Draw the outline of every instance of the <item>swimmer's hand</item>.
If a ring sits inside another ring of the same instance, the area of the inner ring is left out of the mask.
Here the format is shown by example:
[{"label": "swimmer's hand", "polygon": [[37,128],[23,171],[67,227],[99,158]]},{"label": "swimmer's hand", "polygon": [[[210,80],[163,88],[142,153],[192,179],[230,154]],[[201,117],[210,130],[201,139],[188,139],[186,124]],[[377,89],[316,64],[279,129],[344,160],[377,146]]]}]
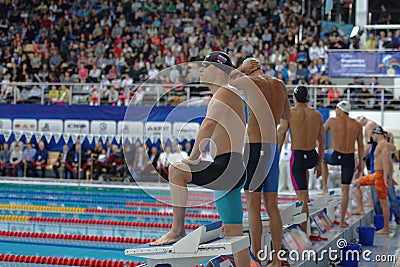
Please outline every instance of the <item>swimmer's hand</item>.
[{"label": "swimmer's hand", "polygon": [[247,75],[249,75],[254,72],[258,70],[260,70],[260,65],[257,61],[253,60],[251,60],[251,61],[245,64],[246,65],[241,65],[237,70]]},{"label": "swimmer's hand", "polygon": [[182,162],[190,165],[198,165],[200,162],[200,158],[198,159],[184,158],[186,159],[182,159]]},{"label": "swimmer's hand", "polygon": [[392,178],[392,182],[394,186],[397,186],[398,184],[396,180]]},{"label": "swimmer's hand", "polygon": [[321,164],[318,164],[315,168],[314,172],[316,176],[314,176],[318,179],[322,174],[322,168]]}]

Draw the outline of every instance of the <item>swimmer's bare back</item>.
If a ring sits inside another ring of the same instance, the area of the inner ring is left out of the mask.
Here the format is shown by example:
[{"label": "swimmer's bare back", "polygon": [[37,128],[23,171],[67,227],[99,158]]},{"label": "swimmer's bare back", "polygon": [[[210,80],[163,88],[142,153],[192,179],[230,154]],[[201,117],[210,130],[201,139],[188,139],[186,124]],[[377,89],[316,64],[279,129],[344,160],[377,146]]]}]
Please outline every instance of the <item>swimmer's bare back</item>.
[{"label": "swimmer's bare back", "polygon": [[360,123],[353,119],[347,116],[341,117],[329,118],[325,125],[325,129],[329,129],[332,134],[334,147],[334,150],[346,154],[355,152],[355,142],[360,135],[362,136],[362,127]]},{"label": "swimmer's bare back", "polygon": [[320,135],[320,131],[324,131],[323,126],[323,121],[321,113],[312,108],[308,107],[304,104],[299,106],[294,107],[291,109],[290,130],[290,134],[292,138],[291,147],[294,150],[304,150],[308,151],[314,149],[316,146],[316,140],[318,140],[318,136]]},{"label": "swimmer's bare back", "polygon": [[[276,143],[276,127],[281,118],[286,119],[290,118],[290,106],[287,93],[286,85],[281,80],[264,75],[262,76],[252,76],[248,77],[255,83],[256,87],[253,86],[250,90],[246,90],[247,99],[249,110],[248,133],[249,143],[255,143],[261,142],[270,143]],[[275,127],[272,130],[271,127]]]}]

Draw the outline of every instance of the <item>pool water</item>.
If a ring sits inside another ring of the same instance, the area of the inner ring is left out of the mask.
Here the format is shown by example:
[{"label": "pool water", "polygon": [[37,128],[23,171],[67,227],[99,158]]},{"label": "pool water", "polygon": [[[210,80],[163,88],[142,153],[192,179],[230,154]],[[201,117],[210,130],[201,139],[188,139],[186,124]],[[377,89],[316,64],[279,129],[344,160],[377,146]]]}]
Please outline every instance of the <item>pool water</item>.
[{"label": "pool water", "polygon": [[[124,250],[149,241],[158,237],[167,232],[172,221],[172,208],[167,204],[158,202],[146,192],[137,187],[118,188],[92,185],[37,183],[0,181],[0,245],[2,254],[29,255],[52,257],[70,257],[86,259],[143,261],[143,259],[124,255]],[[201,224],[213,223],[219,219],[214,206],[210,204],[207,209],[192,208],[187,211],[188,215],[186,221],[188,233]],[[163,199],[169,199],[169,188],[154,188],[156,195]],[[212,200],[212,193],[197,193],[194,199]]]}]

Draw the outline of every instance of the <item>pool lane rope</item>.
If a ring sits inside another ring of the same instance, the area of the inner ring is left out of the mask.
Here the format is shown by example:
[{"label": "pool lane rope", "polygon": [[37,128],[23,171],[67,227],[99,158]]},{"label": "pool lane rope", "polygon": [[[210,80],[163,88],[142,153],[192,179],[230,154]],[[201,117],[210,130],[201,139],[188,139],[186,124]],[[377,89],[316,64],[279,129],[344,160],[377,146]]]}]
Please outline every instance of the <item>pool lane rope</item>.
[{"label": "pool lane rope", "polygon": [[29,255],[0,254],[0,262],[30,263],[31,264],[55,265],[72,266],[87,266],[110,267],[127,267],[125,266],[134,267],[145,266],[145,262],[140,262],[126,261],[120,260],[118,261],[108,260],[76,258],[58,257],[52,257]]},{"label": "pool lane rope", "polygon": [[[5,221],[23,221],[38,222],[72,224],[81,224],[88,225],[86,224],[97,225],[117,226],[128,227],[153,228],[171,228],[173,224],[167,223],[163,223],[141,222],[128,222],[120,221],[100,220],[84,219],[62,218],[37,217],[24,216],[10,215],[0,215],[0,220]],[[185,224],[185,229],[189,229],[194,230],[196,229],[201,225],[195,224]]]},{"label": "pool lane rope", "polygon": [[95,236],[72,234],[45,233],[31,232],[24,232],[8,231],[0,230],[0,236],[4,237],[13,238],[31,238],[57,240],[62,240],[85,241],[96,242],[119,243],[142,244],[146,244],[155,240],[157,239],[143,238],[122,237],[108,236]]},{"label": "pool lane rope", "polygon": [[[46,213],[62,213],[81,214],[100,215],[116,215],[121,216],[132,215],[137,216],[160,217],[172,217],[174,213],[170,212],[141,211],[126,210],[108,209],[94,209],[84,208],[62,207],[45,206],[33,205],[27,205],[5,204],[0,204],[0,210],[13,211],[24,211]],[[187,213],[186,216],[191,218],[214,219],[218,219],[221,217],[217,214],[205,214],[191,213]]]}]

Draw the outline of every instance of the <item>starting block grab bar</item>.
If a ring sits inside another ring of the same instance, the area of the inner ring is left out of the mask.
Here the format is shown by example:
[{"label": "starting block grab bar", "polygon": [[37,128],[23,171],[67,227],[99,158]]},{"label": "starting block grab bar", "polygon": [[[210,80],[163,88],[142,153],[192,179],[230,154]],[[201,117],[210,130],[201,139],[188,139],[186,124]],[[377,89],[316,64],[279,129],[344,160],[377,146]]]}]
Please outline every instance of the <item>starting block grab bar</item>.
[{"label": "starting block grab bar", "polygon": [[140,257],[146,258],[148,267],[193,267],[197,264],[218,255],[227,255],[236,253],[250,246],[249,238],[246,236],[224,237],[222,239],[222,222],[220,221],[207,225],[203,225],[174,244],[161,246],[149,246],[148,244],[125,250],[125,255]]}]

